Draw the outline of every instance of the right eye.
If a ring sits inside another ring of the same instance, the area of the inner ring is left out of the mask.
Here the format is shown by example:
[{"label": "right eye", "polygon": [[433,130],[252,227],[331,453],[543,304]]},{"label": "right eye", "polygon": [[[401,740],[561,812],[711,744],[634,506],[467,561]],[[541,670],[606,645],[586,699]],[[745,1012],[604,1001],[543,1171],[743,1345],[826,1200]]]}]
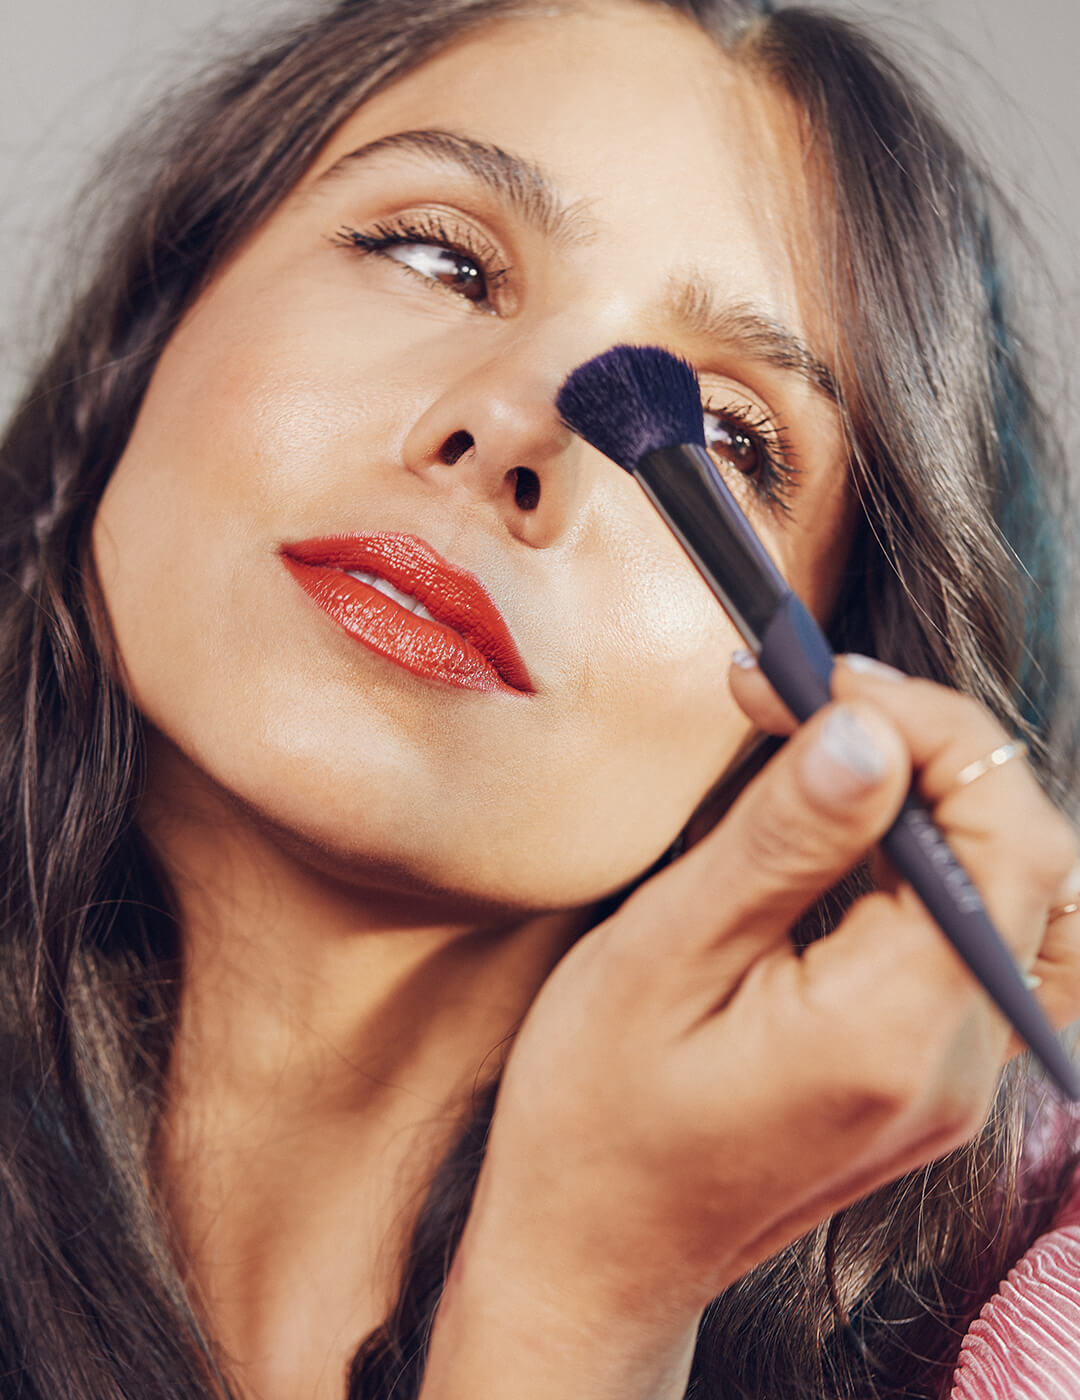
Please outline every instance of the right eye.
[{"label": "right eye", "polygon": [[487,285],[482,267],[470,256],[456,249],[440,244],[415,242],[389,244],[382,249],[384,255],[407,266],[420,275],[441,284],[474,302],[487,301]]},{"label": "right eye", "polygon": [[432,287],[445,290],[488,312],[496,310],[491,299],[510,269],[500,265],[494,247],[483,246],[475,230],[467,225],[448,229],[439,217],[426,215],[415,219],[406,218],[376,225],[368,232],[344,226],[338,230],[334,240],[362,253],[379,255],[397,263]]}]

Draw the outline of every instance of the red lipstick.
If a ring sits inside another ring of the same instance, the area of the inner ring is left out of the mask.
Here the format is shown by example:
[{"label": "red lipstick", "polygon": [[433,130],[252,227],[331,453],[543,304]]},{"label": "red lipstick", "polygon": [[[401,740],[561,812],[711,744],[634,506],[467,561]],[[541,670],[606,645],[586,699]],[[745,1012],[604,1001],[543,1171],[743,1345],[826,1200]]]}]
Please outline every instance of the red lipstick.
[{"label": "red lipstick", "polygon": [[[316,605],[358,642],[416,675],[471,690],[533,693],[533,686],[504,619],[483,585],[471,574],[448,563],[423,540],[408,534],[379,533],[327,537],[282,545],[280,552],[283,564]],[[382,592],[375,583],[352,577],[353,572],[372,576],[409,597],[400,601]],[[421,607],[430,617],[414,613],[409,605]]]}]

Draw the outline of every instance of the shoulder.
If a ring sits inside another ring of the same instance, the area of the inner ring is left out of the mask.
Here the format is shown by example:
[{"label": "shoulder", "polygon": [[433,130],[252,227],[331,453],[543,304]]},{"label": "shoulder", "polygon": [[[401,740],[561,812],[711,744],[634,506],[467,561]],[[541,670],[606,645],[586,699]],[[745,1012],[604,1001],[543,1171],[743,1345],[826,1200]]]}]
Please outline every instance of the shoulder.
[{"label": "shoulder", "polygon": [[1028,1248],[981,1311],[963,1339],[949,1400],[1076,1400],[1080,1395],[1080,1174],[1058,1208],[1050,1229]]}]

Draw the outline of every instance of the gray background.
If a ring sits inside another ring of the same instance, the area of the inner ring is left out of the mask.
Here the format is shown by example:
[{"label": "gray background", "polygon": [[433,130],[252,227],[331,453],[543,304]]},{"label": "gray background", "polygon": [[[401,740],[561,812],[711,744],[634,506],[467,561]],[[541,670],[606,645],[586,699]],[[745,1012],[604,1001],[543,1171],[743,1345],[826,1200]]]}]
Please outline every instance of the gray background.
[{"label": "gray background", "polygon": [[[40,310],[49,272],[67,247],[74,226],[70,202],[95,155],[161,87],[213,55],[230,36],[281,13],[303,14],[305,0],[38,0],[31,5],[9,1],[0,29],[0,422],[5,417],[39,338]],[[1041,373],[1046,400],[1080,463],[1080,415],[1077,410],[1080,292],[1080,153],[1077,148],[1079,0],[921,0],[901,6],[896,0],[819,0],[825,7],[873,20],[886,37],[914,55],[933,92],[991,159],[1024,212],[1050,277],[1028,277],[1023,284],[1043,353]]]}]

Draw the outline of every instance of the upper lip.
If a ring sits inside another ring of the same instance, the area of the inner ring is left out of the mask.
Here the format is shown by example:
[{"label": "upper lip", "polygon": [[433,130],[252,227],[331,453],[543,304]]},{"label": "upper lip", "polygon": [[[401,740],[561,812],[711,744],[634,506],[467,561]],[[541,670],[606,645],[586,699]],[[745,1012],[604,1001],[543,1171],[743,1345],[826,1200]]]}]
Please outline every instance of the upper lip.
[{"label": "upper lip", "polygon": [[485,587],[473,574],[448,562],[421,538],[410,534],[380,532],[317,538],[283,545],[280,552],[301,564],[367,572],[379,576],[417,599],[437,622],[452,629],[478,650],[507,684],[522,692],[535,690],[504,618]]}]

